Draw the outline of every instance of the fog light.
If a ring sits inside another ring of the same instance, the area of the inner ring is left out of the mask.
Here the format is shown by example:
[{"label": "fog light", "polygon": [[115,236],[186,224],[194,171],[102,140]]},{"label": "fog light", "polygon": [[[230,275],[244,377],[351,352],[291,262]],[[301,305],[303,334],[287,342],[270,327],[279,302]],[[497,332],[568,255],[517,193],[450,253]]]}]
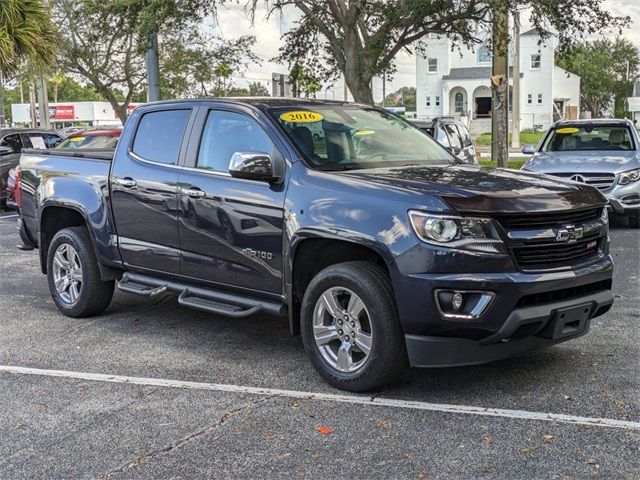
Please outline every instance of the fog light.
[{"label": "fog light", "polygon": [[463,304],[463,297],[461,293],[459,292],[454,292],[451,302],[452,305],[454,310],[460,310]]},{"label": "fog light", "polygon": [[446,319],[461,321],[474,321],[478,319],[485,313],[495,296],[494,292],[478,291],[458,291],[439,289],[434,292],[436,304],[440,314]]}]

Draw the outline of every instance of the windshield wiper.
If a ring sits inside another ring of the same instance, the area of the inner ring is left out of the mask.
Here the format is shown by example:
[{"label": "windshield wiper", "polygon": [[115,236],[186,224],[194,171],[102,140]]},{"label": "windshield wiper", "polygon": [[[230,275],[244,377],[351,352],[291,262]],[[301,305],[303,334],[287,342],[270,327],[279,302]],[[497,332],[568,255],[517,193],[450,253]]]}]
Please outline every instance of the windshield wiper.
[{"label": "windshield wiper", "polygon": [[335,171],[354,170],[364,168],[359,165],[355,163],[348,164],[331,164],[319,165],[317,169],[324,171]]}]

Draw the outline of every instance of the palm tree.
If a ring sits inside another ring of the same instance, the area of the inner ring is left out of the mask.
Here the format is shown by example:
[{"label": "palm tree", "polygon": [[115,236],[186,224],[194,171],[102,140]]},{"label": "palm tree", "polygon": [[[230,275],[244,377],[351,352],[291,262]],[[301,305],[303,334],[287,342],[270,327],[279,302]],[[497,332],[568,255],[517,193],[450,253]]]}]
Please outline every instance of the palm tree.
[{"label": "palm tree", "polygon": [[29,63],[36,70],[42,71],[54,63],[57,51],[57,31],[50,19],[49,11],[42,0],[0,0],[0,72],[6,75],[16,69],[22,61]]}]

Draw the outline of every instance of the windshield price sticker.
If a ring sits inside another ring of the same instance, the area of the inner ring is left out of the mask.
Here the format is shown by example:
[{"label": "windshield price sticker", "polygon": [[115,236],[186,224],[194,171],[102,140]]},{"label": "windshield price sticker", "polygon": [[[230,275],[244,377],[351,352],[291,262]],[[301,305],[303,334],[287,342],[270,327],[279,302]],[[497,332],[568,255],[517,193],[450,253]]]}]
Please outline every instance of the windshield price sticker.
[{"label": "windshield price sticker", "polygon": [[372,135],[376,134],[374,130],[359,130],[353,133],[357,136],[363,136]]},{"label": "windshield price sticker", "polygon": [[577,133],[579,132],[579,128],[571,127],[566,127],[564,128],[556,129],[556,132],[560,134],[572,134]]},{"label": "windshield price sticker", "polygon": [[280,119],[287,122],[302,123],[312,122],[316,122],[320,121],[324,118],[322,114],[314,112],[308,111],[290,111],[292,112],[287,112],[280,115]]}]

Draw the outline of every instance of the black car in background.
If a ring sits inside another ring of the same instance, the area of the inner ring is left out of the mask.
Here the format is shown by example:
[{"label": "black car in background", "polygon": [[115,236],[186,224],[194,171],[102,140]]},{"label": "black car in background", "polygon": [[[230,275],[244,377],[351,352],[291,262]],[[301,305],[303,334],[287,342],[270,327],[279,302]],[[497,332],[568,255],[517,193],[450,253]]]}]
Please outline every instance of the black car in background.
[{"label": "black car in background", "polygon": [[54,148],[62,141],[64,137],[55,131],[39,129],[0,129],[0,208],[4,209],[6,207],[7,193],[7,184],[9,175],[9,171],[17,166],[23,149],[27,148],[46,149]]},{"label": "black car in background", "polygon": [[427,121],[422,121],[416,120],[411,122],[421,130],[429,135],[439,143],[447,148],[460,160],[465,163],[473,164],[477,164],[476,150],[467,127],[464,124],[452,117],[436,117]]}]

